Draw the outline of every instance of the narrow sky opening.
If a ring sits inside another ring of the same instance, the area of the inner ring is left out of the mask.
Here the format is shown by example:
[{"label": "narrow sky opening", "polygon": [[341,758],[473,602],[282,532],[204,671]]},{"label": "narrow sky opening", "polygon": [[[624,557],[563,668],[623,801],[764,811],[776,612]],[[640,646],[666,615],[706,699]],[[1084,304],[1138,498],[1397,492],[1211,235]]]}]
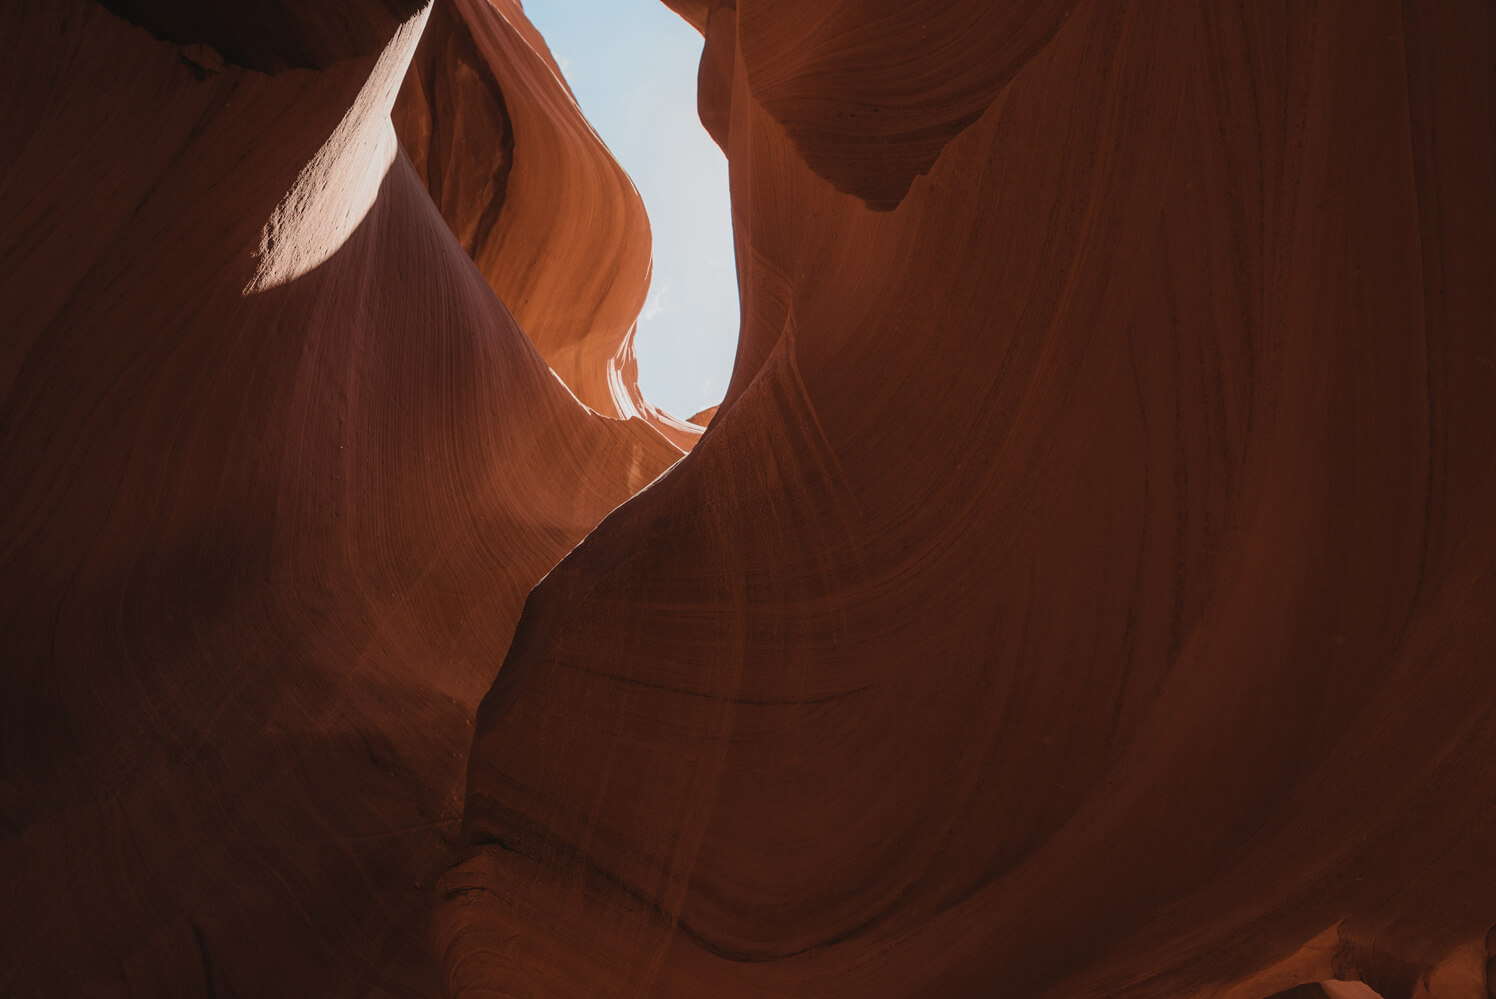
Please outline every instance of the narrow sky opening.
[{"label": "narrow sky opening", "polygon": [[586,116],[641,192],[653,233],[653,278],[636,337],[640,384],[647,399],[684,419],[718,403],[726,391],[736,348],[739,318],[726,160],[699,122],[696,107],[696,77],[702,42],[699,34],[658,0],[524,0],[525,13],[544,36]]}]

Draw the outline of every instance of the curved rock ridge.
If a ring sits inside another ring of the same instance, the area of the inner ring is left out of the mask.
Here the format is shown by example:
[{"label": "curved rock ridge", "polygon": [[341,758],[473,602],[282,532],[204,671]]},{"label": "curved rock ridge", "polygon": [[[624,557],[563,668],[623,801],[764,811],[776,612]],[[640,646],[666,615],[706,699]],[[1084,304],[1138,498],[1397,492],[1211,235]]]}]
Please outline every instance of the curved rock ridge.
[{"label": "curved rock ridge", "polygon": [[636,387],[631,331],[648,279],[649,230],[636,192],[589,127],[517,0],[312,3],[20,0],[0,10],[0,571],[0,996],[920,996],[1490,999],[1496,989],[1496,376],[1496,91],[1496,23],[1485,0],[1268,2],[1237,0],[666,0],[704,35],[697,103],[730,165],[743,332],[727,398],[688,424],[649,405]]},{"label": "curved rock ridge", "polygon": [[634,324],[647,296],[650,271],[650,230],[639,193],[581,113],[547,46],[514,0],[454,0],[436,6],[394,115],[405,146],[454,232],[558,376],[590,408],[608,417],[640,417],[685,450],[700,436],[697,429],[647,403],[638,390],[633,348]]},{"label": "curved rock ridge", "polygon": [[[86,0],[0,6],[0,130],[0,316],[0,649],[0,993],[9,996],[436,996],[441,989],[426,939],[432,886],[456,845],[463,767],[477,705],[507,647],[526,592],[606,513],[677,460],[681,451],[643,421],[594,415],[557,379],[449,229],[394,135],[389,111],[429,12],[388,28],[370,53],[314,70],[256,73],[153,38]],[[570,270],[626,252],[602,233],[569,235]],[[463,133],[466,156],[500,161],[505,147],[477,128]],[[542,315],[556,283],[534,286],[525,306]],[[527,93],[511,89],[501,107],[518,119]],[[535,193],[517,180],[520,156],[503,204]],[[611,210],[643,222],[629,203]]]},{"label": "curved rock ridge", "polygon": [[451,4],[435,4],[392,112],[396,132],[414,167],[463,248],[476,261],[490,256],[490,245],[503,208],[514,157],[514,127],[500,85],[463,18]]},{"label": "curved rock ridge", "polygon": [[[740,37],[749,89],[756,101],[780,124],[811,168],[841,191],[861,197],[870,207],[888,211],[900,202],[915,177],[927,172],[947,142],[976,120],[1020,69],[1048,44],[1076,5],[1076,0],[1005,0],[986,4],[956,0],[932,0],[912,5],[902,0],[822,0],[807,11],[798,0],[705,0],[670,5],[706,33],[708,58],[703,65],[703,101],[709,93],[706,66],[714,57],[713,30],[727,30]],[[724,13],[731,26],[714,29],[712,23]]]},{"label": "curved rock ridge", "polygon": [[1200,3],[1187,0],[899,4],[744,0],[709,11],[702,76],[703,118],[729,154],[744,326],[732,388],[694,451],[594,530],[534,591],[478,721],[468,774],[463,853],[445,877],[433,932],[451,996],[1179,996],[1257,999],[1313,983],[1326,994],[1486,997],[1496,936],[1496,516],[1496,364],[1491,361],[1496,190],[1495,27],[1483,2]]}]

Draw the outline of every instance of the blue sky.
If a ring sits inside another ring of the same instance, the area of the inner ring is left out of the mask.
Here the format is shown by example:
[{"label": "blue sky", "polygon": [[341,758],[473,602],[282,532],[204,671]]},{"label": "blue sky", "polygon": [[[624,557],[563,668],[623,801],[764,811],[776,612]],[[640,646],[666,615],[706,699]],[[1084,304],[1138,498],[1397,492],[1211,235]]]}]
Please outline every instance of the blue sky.
[{"label": "blue sky", "polygon": [[545,37],[584,113],[639,189],[649,215],[654,239],[653,279],[636,338],[641,385],[648,400],[684,418],[719,402],[728,382],[736,346],[739,318],[725,158],[701,126],[696,112],[696,77],[702,42],[699,34],[658,0],[524,0],[525,12]]}]

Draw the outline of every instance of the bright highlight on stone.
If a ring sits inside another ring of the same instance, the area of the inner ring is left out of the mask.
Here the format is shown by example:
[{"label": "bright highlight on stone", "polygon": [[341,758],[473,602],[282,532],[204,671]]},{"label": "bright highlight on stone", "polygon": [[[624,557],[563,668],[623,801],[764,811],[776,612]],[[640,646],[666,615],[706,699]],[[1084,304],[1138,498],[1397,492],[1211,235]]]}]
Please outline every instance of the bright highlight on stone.
[{"label": "bright highlight on stone", "polygon": [[18,996],[1136,997],[1140,999],[1490,999],[1496,956],[1496,442],[1495,37],[1485,0],[1285,3],[1173,0],[670,0],[702,34],[698,116],[728,160],[744,322],[732,374],[707,430],[661,409],[640,386],[635,341],[652,251],[643,201],[568,93],[558,64],[517,1],[20,0],[0,13],[0,805],[0,994]]}]

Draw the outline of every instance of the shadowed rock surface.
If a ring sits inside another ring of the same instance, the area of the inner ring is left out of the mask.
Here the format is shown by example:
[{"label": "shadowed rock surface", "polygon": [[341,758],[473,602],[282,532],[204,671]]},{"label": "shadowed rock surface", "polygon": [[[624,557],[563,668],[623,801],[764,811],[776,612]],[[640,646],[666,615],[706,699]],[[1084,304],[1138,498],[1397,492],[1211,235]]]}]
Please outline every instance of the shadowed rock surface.
[{"label": "shadowed rock surface", "polygon": [[632,185],[590,129],[517,0],[281,5],[21,0],[0,13],[0,520],[0,995],[911,997],[916,996],[1490,999],[1496,955],[1496,220],[1496,23],[1486,2],[1175,0],[668,0],[704,34],[698,109],[730,165],[743,329],[727,398],[686,423],[639,395],[630,340],[649,272],[649,226]]},{"label": "shadowed rock surface", "polygon": [[382,48],[392,30],[426,6],[423,0],[164,0],[98,0],[109,10],[164,40],[185,45],[205,45],[233,65],[271,73],[290,68],[327,68],[338,61],[372,53]]},{"label": "shadowed rock surface", "polygon": [[464,859],[445,877],[436,933],[452,994],[718,996],[1266,996],[1308,982],[1362,982],[1384,995],[1482,996],[1496,900],[1493,717],[1496,381],[1492,352],[1493,30],[1485,3],[739,3],[677,6],[705,29],[701,116],[729,156],[744,324],[732,386],[700,444],[670,474],[605,520],[531,595],[514,644],[480,713],[469,773]]},{"label": "shadowed rock surface", "polygon": [[[601,518],[681,454],[644,423],[593,416],[557,380],[454,237],[397,141],[388,116],[427,14],[390,29],[372,52],[319,71],[250,72],[158,40],[87,1],[56,0],[0,10],[0,72],[8,99],[0,109],[1,313],[7,318],[0,364],[0,623],[5,665],[0,675],[0,995],[436,996],[440,990],[427,939],[432,887],[455,843],[472,718],[507,646],[526,591]],[[610,249],[579,229],[551,237],[551,268],[590,282]],[[643,268],[616,281],[642,302]],[[508,153],[470,134],[467,155]]]}]

